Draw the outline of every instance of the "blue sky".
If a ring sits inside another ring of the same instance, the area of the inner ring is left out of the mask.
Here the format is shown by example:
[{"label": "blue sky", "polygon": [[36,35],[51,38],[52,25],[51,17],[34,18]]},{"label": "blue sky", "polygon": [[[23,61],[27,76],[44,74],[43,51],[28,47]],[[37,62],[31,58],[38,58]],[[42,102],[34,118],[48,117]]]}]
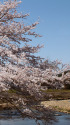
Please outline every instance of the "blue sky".
[{"label": "blue sky", "polygon": [[37,27],[35,31],[43,36],[43,37],[37,39],[33,39],[33,43],[32,44],[36,45],[37,43],[42,44],[44,44],[44,48],[42,48],[38,54],[39,55],[42,57],[46,58],[47,60],[47,58],[51,60],[52,60],[52,61],[57,59],[62,61],[64,63],[69,63],[70,65],[70,0],[20,0],[23,2],[20,5],[19,10],[24,12],[25,13],[29,13],[30,15],[27,20],[29,25],[31,23],[32,23],[38,20],[39,17],[40,19],[40,23]]},{"label": "blue sky", "polygon": [[44,48],[40,50],[39,54],[38,54],[39,56],[40,53],[41,57],[47,58],[51,60],[56,60],[56,59],[60,60],[64,63],[70,63],[70,0],[23,0],[21,6],[21,11],[22,9],[25,13],[29,13],[30,14],[30,18],[28,18],[28,20],[30,23],[35,21],[38,20],[38,16],[40,19],[40,23],[37,27],[36,32],[41,34],[44,37],[39,38],[34,40],[34,43],[44,44]]}]

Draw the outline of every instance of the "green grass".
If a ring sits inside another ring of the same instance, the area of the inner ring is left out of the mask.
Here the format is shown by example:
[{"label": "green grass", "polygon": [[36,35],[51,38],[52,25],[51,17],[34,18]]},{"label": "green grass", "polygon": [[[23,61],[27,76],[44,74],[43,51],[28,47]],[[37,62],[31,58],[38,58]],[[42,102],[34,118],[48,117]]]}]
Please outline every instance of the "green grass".
[{"label": "green grass", "polygon": [[14,89],[10,89],[9,88],[8,93],[15,93],[18,92]]},{"label": "green grass", "polygon": [[48,89],[46,90],[42,90],[42,91],[47,93],[48,92],[55,92],[53,93],[58,92],[70,92],[70,90],[68,89]]},{"label": "green grass", "polygon": [[50,89],[46,90],[40,90],[46,95],[44,97],[46,100],[52,98],[50,99],[61,100],[64,99],[62,100],[66,99],[70,99],[70,90],[66,89],[59,89],[61,90],[53,89]]}]

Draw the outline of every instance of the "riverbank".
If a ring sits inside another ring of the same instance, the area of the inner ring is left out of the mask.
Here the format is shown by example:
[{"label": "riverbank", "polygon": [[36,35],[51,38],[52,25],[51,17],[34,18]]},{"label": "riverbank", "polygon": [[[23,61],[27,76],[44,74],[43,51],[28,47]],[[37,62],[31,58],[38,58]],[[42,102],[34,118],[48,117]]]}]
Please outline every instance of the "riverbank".
[{"label": "riverbank", "polygon": [[[54,110],[57,111],[68,113],[70,113],[70,90],[46,90],[42,92],[46,93],[45,94],[45,98],[44,96],[43,100],[41,100],[41,105],[45,105],[44,106]],[[0,95],[0,110],[5,109],[13,109],[17,108],[15,109],[20,109],[20,104],[21,102],[19,101],[24,101],[26,105],[28,102],[28,98],[31,103],[30,104],[34,103],[36,106],[36,102],[37,102],[34,98],[29,96],[29,95],[22,93],[19,92],[18,94],[16,90],[10,90],[6,92],[1,92]]]},{"label": "riverbank", "polygon": [[47,109],[47,107],[56,111],[67,113],[70,113],[70,99],[66,100],[59,100],[45,101],[41,102],[41,105],[45,106]]}]

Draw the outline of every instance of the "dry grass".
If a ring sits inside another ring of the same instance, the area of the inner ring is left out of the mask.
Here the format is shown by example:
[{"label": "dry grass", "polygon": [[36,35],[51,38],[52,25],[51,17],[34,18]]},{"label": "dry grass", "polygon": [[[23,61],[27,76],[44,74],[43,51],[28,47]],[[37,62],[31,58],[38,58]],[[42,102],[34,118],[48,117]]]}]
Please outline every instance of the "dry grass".
[{"label": "dry grass", "polygon": [[70,113],[70,99],[68,100],[64,100],[56,101],[58,100],[50,101],[45,101],[41,102],[41,105],[45,105],[43,106],[48,107],[56,110],[62,112]]}]

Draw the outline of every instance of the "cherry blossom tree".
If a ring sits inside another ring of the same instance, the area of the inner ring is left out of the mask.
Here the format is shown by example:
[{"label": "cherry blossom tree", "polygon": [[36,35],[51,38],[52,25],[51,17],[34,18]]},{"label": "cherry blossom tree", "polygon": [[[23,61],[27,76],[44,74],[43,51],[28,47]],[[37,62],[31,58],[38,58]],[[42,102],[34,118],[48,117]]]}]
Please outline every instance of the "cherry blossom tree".
[{"label": "cherry blossom tree", "polygon": [[[31,95],[34,94],[34,95],[38,93],[40,96],[41,94],[39,90],[41,89],[41,85],[42,83],[46,83],[46,85],[50,85],[50,87],[54,88],[58,88],[61,86],[62,86],[64,79],[70,76],[67,76],[67,74],[64,74],[64,70],[65,72],[68,68],[69,70],[69,65],[62,66],[61,70],[58,65],[63,63],[56,61],[58,60],[52,62],[47,60],[43,61],[43,59],[39,57],[34,55],[34,53],[37,53],[38,51],[42,46],[38,45],[37,46],[33,46],[29,45],[29,42],[32,41],[31,36],[36,37],[41,37],[40,35],[34,32],[34,30],[38,24],[40,22],[36,22],[30,25],[25,25],[25,23],[23,22],[19,22],[19,19],[21,19],[25,20],[29,14],[25,14],[19,13],[17,11],[18,4],[22,3],[20,2],[22,1],[12,0],[8,0],[3,3],[4,4],[0,3],[0,72],[1,72],[0,76],[0,80],[1,86],[6,87],[4,86],[8,85],[8,87],[14,86],[17,87],[17,86],[21,88],[22,90],[24,89],[30,93]],[[63,75],[59,79],[58,74],[62,72]]]},{"label": "cherry blossom tree", "polygon": [[[18,19],[19,18],[24,19],[28,16],[29,16],[28,14],[24,14],[24,16],[22,13],[18,13],[16,9],[19,3],[20,5],[21,1],[18,1],[20,2],[13,0],[15,1],[9,0],[7,1],[5,1],[4,4],[0,4],[0,64],[2,73],[4,70],[3,78],[5,73],[5,77],[7,78],[6,74],[7,75],[9,75],[9,79],[11,80],[11,78],[18,74],[22,69],[24,72],[24,68],[27,67],[27,68],[31,67],[35,67],[37,66],[40,59],[40,57],[38,57],[34,56],[34,52],[35,53],[42,47],[38,45],[35,47],[34,45],[34,47],[29,45],[28,42],[32,41],[33,40],[29,38],[29,36],[40,37],[40,35],[35,33],[31,31],[37,27],[35,26],[39,23],[37,22],[36,22],[31,25],[26,25],[25,27],[24,23],[19,22]],[[24,73],[25,75],[25,72]]]},{"label": "cherry blossom tree", "polygon": [[[37,100],[40,98],[41,94],[39,90],[40,88],[40,83],[39,84],[38,86],[37,84],[38,80],[40,82],[41,74],[41,71],[39,67],[39,63],[41,60],[41,58],[34,55],[34,53],[38,52],[38,50],[43,46],[36,45],[38,46],[32,46],[28,44],[28,43],[33,40],[29,37],[33,36],[36,37],[40,37],[40,35],[34,32],[34,30],[36,27],[38,23],[39,22],[36,22],[31,25],[26,25],[22,22],[19,22],[18,18],[19,19],[26,19],[26,17],[30,15],[26,14],[19,13],[18,14],[17,9],[19,3],[20,5],[21,1],[13,0],[8,0],[3,3],[4,4],[0,3],[0,89],[5,89],[5,93],[4,98],[2,95],[2,99],[3,98],[10,102],[10,103],[14,103],[14,105],[16,105],[16,101],[14,101],[14,97],[13,96],[13,101],[10,101],[10,99],[9,95],[6,91],[8,89],[13,87],[17,88],[17,87],[22,90],[23,93],[25,91],[32,96],[36,96]],[[20,106],[21,103],[23,108],[24,106],[26,110],[22,113],[20,114],[24,114],[25,113],[34,118],[38,119],[36,114],[28,107],[27,106],[23,99],[19,98],[17,101],[17,102]],[[44,114],[43,113],[42,118],[44,117]],[[49,113],[49,112],[50,111],[46,112]],[[42,112],[41,110],[40,112]],[[39,111],[39,108],[38,109]]]}]

